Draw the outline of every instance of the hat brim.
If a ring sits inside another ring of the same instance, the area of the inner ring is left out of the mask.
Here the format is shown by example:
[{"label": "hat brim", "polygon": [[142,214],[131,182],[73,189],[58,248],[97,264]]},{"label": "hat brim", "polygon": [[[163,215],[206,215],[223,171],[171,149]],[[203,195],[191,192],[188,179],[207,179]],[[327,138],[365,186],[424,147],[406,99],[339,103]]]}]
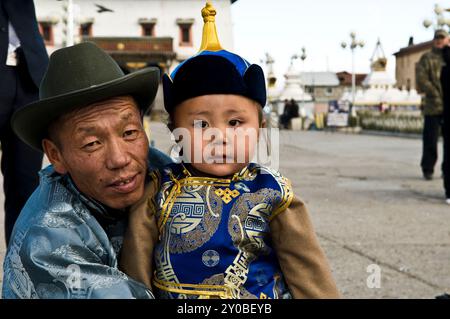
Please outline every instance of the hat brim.
[{"label": "hat brim", "polygon": [[61,116],[77,108],[85,106],[113,97],[126,95],[130,95],[135,98],[139,108],[144,113],[154,101],[158,89],[160,78],[159,73],[159,69],[153,67],[137,71],[122,77],[118,79],[84,89],[34,102],[20,109],[13,114],[11,121],[12,130],[26,143],[37,150],[42,151],[42,140],[47,137],[48,128],[50,124]]}]

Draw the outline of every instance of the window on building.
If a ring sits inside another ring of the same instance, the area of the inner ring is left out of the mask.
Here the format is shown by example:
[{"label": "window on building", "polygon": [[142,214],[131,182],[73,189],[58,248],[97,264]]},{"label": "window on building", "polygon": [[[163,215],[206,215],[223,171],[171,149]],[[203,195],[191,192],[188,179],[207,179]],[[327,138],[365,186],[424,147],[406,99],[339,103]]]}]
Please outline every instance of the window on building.
[{"label": "window on building", "polygon": [[51,23],[49,22],[39,22],[39,28],[41,35],[43,38],[46,45],[53,45],[53,27]]},{"label": "window on building", "polygon": [[179,24],[180,32],[180,46],[192,46],[192,32],[191,34],[192,25],[190,24]]},{"label": "window on building", "polygon": [[329,96],[333,94],[333,88],[329,87],[327,88],[326,89],[326,95]]},{"label": "window on building", "polygon": [[155,23],[141,23],[142,32],[142,36],[154,36]]},{"label": "window on building", "polygon": [[92,35],[92,23],[84,23],[80,25],[80,36],[85,37],[91,37]]}]

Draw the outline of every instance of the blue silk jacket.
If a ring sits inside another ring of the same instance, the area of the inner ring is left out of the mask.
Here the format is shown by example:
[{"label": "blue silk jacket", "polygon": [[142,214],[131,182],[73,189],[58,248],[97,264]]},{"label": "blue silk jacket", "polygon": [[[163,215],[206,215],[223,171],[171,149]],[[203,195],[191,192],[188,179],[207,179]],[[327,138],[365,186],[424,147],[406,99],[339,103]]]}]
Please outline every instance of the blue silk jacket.
[{"label": "blue silk jacket", "polygon": [[272,248],[269,223],[278,214],[288,207],[293,197],[292,189],[289,181],[278,173],[257,164],[250,164],[229,179],[225,179],[193,176],[183,164],[169,164],[160,176],[154,175],[162,185],[161,190],[155,198],[154,205],[160,231],[160,239],[154,250],[155,274],[153,278],[156,293],[163,298],[285,298],[290,296],[284,280],[275,252]]},{"label": "blue silk jacket", "polygon": [[[81,194],[69,176],[56,173],[51,165],[40,172],[40,184],[27,202],[16,222],[4,262],[4,270],[2,298],[36,299],[40,298],[51,299],[127,298],[139,298],[146,299],[153,298],[152,293],[142,284],[130,278],[118,269],[117,257],[121,250],[123,235],[127,225],[127,211],[111,211],[98,202]],[[171,162],[169,157],[155,149],[151,148],[149,154],[149,170],[158,169]]]}]

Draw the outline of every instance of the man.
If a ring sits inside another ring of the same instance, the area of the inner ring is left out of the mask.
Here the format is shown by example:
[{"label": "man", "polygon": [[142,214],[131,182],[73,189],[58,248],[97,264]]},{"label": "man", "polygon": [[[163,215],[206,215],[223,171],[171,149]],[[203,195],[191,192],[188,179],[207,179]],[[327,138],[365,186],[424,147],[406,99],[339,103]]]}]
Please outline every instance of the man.
[{"label": "man", "polygon": [[148,141],[143,128],[142,116],[154,99],[159,83],[159,69],[149,68],[125,76],[117,64],[109,55],[91,43],[83,43],[56,51],[51,57],[49,67],[40,87],[40,101],[29,105],[14,114],[12,124],[14,131],[27,143],[36,149],[43,149],[52,164],[40,172],[40,184],[26,204],[15,226],[4,264],[3,298],[152,298],[152,294],[144,285],[129,278],[116,268],[127,220],[127,211],[144,196],[144,186],[150,171],[167,163],[169,159],[158,151],[151,149],[147,165]]},{"label": "man", "polygon": [[442,50],[449,42],[449,38],[448,33],[444,30],[437,30],[434,35],[433,46],[432,50],[423,55],[417,65],[416,70],[417,89],[425,95],[423,102],[424,125],[423,134],[423,151],[421,164],[423,175],[426,180],[431,180],[433,176],[434,170],[438,155],[437,148],[440,130],[442,126],[443,100],[442,90],[440,80],[441,70],[444,65]]},{"label": "man", "polygon": [[7,245],[16,220],[24,204],[38,184],[38,177],[37,172],[41,169],[42,161],[42,152],[33,149],[21,141],[11,129],[10,120],[14,111],[38,99],[38,88],[48,63],[48,58],[44,43],[38,29],[33,0],[0,0],[0,139],[2,155],[1,164],[1,171],[4,178],[5,206],[5,237]]},{"label": "man", "polygon": [[446,203],[450,205],[450,46],[443,47],[443,56],[445,63],[441,73],[441,83],[443,91],[444,110],[443,113],[443,129],[444,151],[443,171],[444,177],[444,186],[446,198]]}]

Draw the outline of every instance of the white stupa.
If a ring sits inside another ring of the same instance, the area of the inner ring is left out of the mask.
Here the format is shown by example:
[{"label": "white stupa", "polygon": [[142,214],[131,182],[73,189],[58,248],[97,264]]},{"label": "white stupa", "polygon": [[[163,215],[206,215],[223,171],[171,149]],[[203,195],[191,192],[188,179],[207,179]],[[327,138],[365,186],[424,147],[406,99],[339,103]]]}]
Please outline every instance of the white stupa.
[{"label": "white stupa", "polygon": [[[377,106],[382,105],[405,106],[419,106],[421,103],[421,98],[415,89],[408,91],[403,88],[401,90],[395,87],[396,81],[389,74],[386,69],[387,65],[387,60],[384,53],[380,40],[378,40],[375,50],[371,59],[371,71],[367,76],[362,83],[364,90],[358,90],[355,95],[355,106]],[[351,93],[345,92],[342,97],[341,100],[351,101]]]},{"label": "white stupa", "polygon": [[293,99],[297,102],[307,102],[312,101],[312,96],[304,91],[302,86],[301,73],[296,68],[294,62],[294,58],[292,58],[290,66],[288,70],[285,75],[285,84],[283,89],[278,99],[281,101],[288,99],[289,100]]},{"label": "white stupa", "polygon": [[386,69],[387,64],[387,60],[384,53],[380,40],[378,40],[376,46],[376,47],[371,59],[371,71],[366,77],[362,83],[363,87],[371,89],[382,89],[386,90],[393,87],[396,82],[389,74]]}]

